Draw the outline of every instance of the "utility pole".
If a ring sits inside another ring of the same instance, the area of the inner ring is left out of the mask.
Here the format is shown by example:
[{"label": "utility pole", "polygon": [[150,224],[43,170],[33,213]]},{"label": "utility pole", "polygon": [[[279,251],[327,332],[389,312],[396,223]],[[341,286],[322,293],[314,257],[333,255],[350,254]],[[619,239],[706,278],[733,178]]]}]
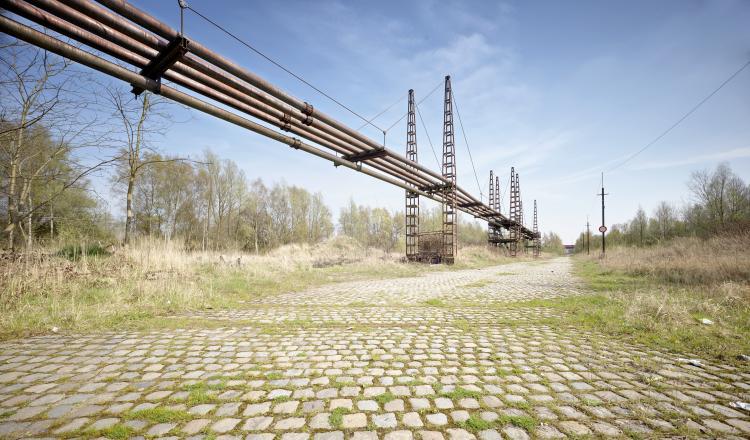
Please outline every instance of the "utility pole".
[{"label": "utility pole", "polygon": [[596,195],[601,196],[601,200],[602,216],[601,225],[599,229],[602,235],[602,256],[604,256],[606,252],[605,233],[607,229],[605,223],[605,196],[610,194],[604,192],[603,171],[601,179],[602,184],[601,193]]},{"label": "utility pole", "polygon": [[586,233],[586,237],[584,237],[584,239],[587,251],[587,255],[590,255],[590,225],[588,216],[587,215]]}]

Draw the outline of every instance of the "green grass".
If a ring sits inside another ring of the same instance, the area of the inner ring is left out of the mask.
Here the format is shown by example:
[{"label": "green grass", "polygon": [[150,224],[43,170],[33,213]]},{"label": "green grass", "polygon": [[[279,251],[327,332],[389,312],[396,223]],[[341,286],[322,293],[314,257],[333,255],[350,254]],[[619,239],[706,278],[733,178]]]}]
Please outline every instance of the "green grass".
[{"label": "green grass", "polygon": [[498,424],[502,425],[506,425],[510,424],[521,428],[527,431],[530,431],[534,429],[538,423],[533,417],[527,416],[521,416],[501,415],[497,422]]},{"label": "green grass", "polygon": [[[565,312],[563,318],[545,319],[545,324],[563,327],[573,326],[638,343],[655,348],[728,362],[736,362],[737,355],[750,353],[750,305],[742,303],[736,304],[723,303],[714,286],[692,286],[676,285],[660,280],[655,280],[643,275],[635,275],[616,270],[601,267],[597,261],[575,257],[574,262],[574,273],[579,276],[593,293],[556,299],[526,301],[509,305],[511,307],[547,307]],[[709,304],[715,309],[710,316],[716,323],[711,326],[701,325],[698,320],[704,316]]]},{"label": "green grass", "polygon": [[521,428],[527,431],[531,432],[538,424],[537,420],[532,417],[524,415],[516,416],[506,415],[502,415],[497,419],[493,421],[487,421],[483,419],[475,414],[472,414],[467,420],[458,423],[459,426],[472,432],[477,432],[498,427],[509,425],[513,425]]},{"label": "green grass", "polygon": [[137,411],[133,411],[125,413],[124,418],[128,420],[135,420],[133,419],[146,420],[155,423],[181,422],[190,420],[194,417],[190,413],[180,410],[175,410],[162,407],[156,407]]},{"label": "green grass", "polygon": [[381,406],[391,401],[395,400],[396,397],[390,392],[385,392],[375,397],[375,401],[378,402]]},{"label": "green grass", "polygon": [[481,398],[481,393],[460,387],[456,387],[451,391],[445,391],[441,392],[441,396],[447,397],[453,400],[465,398]]},{"label": "green grass", "polygon": [[329,416],[329,421],[330,425],[334,428],[339,428],[342,424],[344,415],[349,413],[348,408],[338,407],[331,412]]},{"label": "green grass", "polygon": [[458,423],[459,426],[470,431],[476,432],[492,428],[495,424],[493,422],[489,422],[473,414],[468,419],[462,422]]},{"label": "green grass", "polygon": [[190,384],[186,384],[182,386],[182,390],[190,392],[184,402],[189,406],[202,404],[217,403],[219,400],[213,392],[222,390],[226,388],[226,378],[222,377],[219,379],[215,379],[208,382],[198,382]]},{"label": "green grass", "polygon": [[135,433],[132,429],[127,426],[123,424],[116,424],[112,426],[97,433],[98,436],[102,436],[114,440],[124,440],[130,438]]},{"label": "green grass", "polygon": [[424,303],[423,304],[434,307],[445,307],[446,305],[443,301],[437,298],[433,298],[422,302]]},{"label": "green grass", "polygon": [[465,319],[454,319],[451,323],[453,326],[463,331],[468,331],[475,327],[473,326],[471,322]]},{"label": "green grass", "polygon": [[[281,252],[276,265],[273,255],[264,260],[243,259],[243,265],[217,264],[219,254],[208,254],[209,262],[196,258],[195,254],[177,249],[163,249],[157,246],[135,244],[122,251],[109,256],[104,249],[94,246],[68,246],[52,253],[56,256],[26,264],[10,261],[0,262],[8,267],[1,268],[11,276],[0,279],[0,308],[0,340],[48,333],[53,326],[61,332],[86,332],[112,329],[125,330],[150,330],[156,328],[205,325],[211,328],[221,324],[204,321],[197,323],[190,319],[165,323],[164,317],[187,311],[234,309],[246,308],[248,302],[259,298],[341,282],[418,276],[433,272],[448,271],[502,264],[511,260],[491,255],[483,248],[463,250],[458,264],[452,266],[411,264],[369,259],[357,254],[352,263],[318,267],[312,264],[317,255],[307,254],[290,256]],[[298,329],[311,325],[310,321],[293,323]],[[53,274],[69,272],[70,276],[60,277]],[[361,301],[350,306],[369,306]]]}]

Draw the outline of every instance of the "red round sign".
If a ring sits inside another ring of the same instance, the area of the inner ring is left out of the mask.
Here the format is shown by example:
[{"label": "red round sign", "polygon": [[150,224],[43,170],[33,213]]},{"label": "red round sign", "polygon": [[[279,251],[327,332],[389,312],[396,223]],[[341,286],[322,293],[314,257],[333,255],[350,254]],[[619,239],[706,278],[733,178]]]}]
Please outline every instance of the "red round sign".
[{"label": "red round sign", "polygon": [[601,226],[600,226],[598,230],[600,231],[598,232],[605,233],[607,231],[607,227],[603,225]]}]

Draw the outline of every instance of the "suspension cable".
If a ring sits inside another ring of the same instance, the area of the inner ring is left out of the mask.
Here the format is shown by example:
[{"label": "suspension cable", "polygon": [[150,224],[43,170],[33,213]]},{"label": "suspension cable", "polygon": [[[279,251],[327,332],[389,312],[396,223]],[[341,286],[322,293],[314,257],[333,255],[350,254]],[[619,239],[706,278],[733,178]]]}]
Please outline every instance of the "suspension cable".
[{"label": "suspension cable", "polygon": [[338,105],[364,121],[366,125],[370,125],[382,132],[384,132],[384,130],[371,122],[355,111],[330,95],[326,93],[303,78],[282,65],[231,32],[195,9],[188,5],[187,9],[191,11],[221,31],[273,64],[298,80]]},{"label": "suspension cable", "polygon": [[[402,95],[398,100],[394,102],[386,108],[368,120],[362,125],[356,129],[356,131],[360,131],[361,130],[368,125],[373,121],[388,111],[396,105],[403,101],[408,95]],[[387,132],[390,128],[389,126],[389,129],[384,130]]]},{"label": "suspension cable", "polygon": [[437,157],[436,152],[430,138],[429,133],[422,117],[419,107],[418,103],[414,103],[422,126],[424,130],[428,140],[428,142],[433,153],[438,169],[440,169],[440,162]]},{"label": "suspension cable", "polygon": [[[441,81],[426,95],[415,104],[420,104],[428,98],[439,88],[442,83],[442,81]],[[386,132],[391,130],[389,129],[391,129],[405,118],[408,114],[408,112],[406,112],[397,120],[389,126],[386,130]]]},{"label": "suspension cable", "polygon": [[459,122],[463,137],[465,142],[476,181],[480,195],[480,200],[483,196],[483,194],[474,163],[470,148],[464,127],[462,121],[458,104],[454,94],[451,89],[451,96],[456,107],[456,111],[458,116]]}]

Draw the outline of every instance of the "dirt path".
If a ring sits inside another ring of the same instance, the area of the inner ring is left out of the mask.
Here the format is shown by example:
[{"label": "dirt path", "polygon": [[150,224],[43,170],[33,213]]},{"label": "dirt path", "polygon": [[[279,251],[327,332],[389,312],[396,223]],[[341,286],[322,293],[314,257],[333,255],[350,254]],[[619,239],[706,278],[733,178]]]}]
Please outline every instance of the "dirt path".
[{"label": "dirt path", "polygon": [[544,319],[559,315],[546,308],[506,307],[504,303],[587,293],[570,274],[570,261],[559,259],[544,263],[521,263],[484,269],[434,273],[424,277],[340,284],[266,298],[243,309],[188,315],[225,322],[225,328],[39,337],[0,343],[0,437],[63,437],[107,435],[112,438],[144,437],[246,438],[250,440],[376,440],[452,440],[631,436],[644,438],[683,435],[729,438],[750,436],[750,413],[730,407],[730,401],[750,401],[750,372],[705,362],[695,366],[676,355],[661,353],[576,329],[544,325]]}]

